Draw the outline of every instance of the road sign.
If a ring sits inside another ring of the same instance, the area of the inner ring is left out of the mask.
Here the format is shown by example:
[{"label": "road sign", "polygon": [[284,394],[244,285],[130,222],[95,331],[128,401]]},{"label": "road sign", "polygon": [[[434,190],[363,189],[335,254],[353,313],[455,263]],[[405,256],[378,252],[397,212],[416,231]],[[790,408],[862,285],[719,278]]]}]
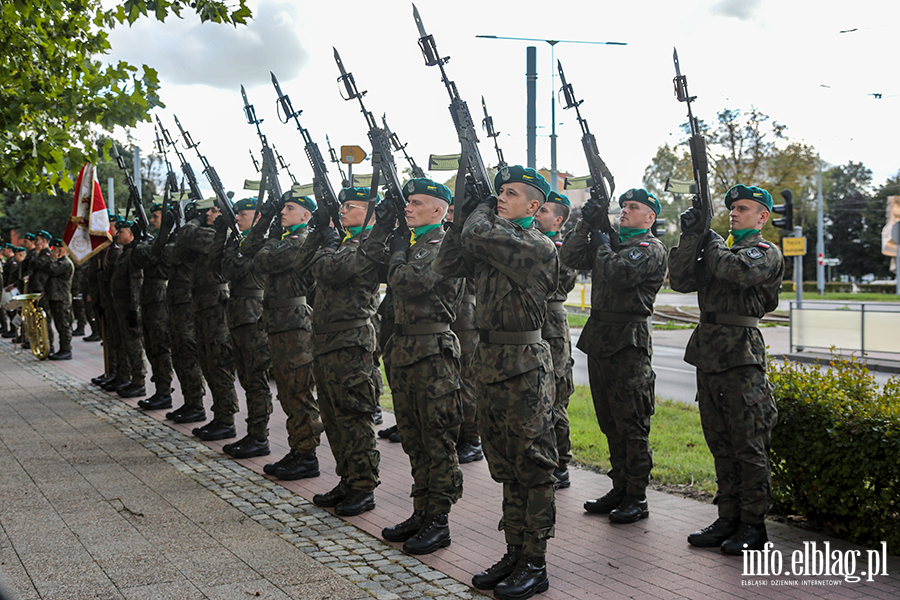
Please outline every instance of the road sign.
[{"label": "road sign", "polygon": [[786,237],[782,239],[784,256],[804,256],[806,253],[806,237],[801,237],[797,238],[793,237]]},{"label": "road sign", "polygon": [[345,164],[358,164],[363,162],[367,158],[367,154],[360,146],[341,146],[341,162]]},{"label": "road sign", "polygon": [[842,263],[841,262],[840,258],[827,258],[823,260],[824,267],[825,266],[831,267],[838,266]]}]

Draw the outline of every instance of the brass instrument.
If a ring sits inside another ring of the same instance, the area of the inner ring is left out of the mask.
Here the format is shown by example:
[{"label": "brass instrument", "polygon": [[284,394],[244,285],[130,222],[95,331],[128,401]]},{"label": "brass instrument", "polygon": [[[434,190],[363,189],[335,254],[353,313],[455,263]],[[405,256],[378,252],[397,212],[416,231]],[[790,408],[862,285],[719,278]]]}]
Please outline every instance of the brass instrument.
[{"label": "brass instrument", "polygon": [[50,347],[47,326],[47,319],[43,309],[36,305],[42,294],[38,293],[19,294],[13,298],[20,303],[23,326],[23,332],[30,344],[33,355],[42,360],[48,358],[50,351]]}]

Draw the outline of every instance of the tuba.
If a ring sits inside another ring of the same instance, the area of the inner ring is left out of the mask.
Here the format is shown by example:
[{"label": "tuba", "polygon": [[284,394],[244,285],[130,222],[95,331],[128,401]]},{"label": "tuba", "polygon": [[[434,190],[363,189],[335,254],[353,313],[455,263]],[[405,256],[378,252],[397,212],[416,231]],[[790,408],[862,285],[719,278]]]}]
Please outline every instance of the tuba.
[{"label": "tuba", "polygon": [[50,347],[47,326],[47,319],[43,309],[37,306],[37,301],[41,297],[41,293],[19,294],[13,299],[20,302],[23,325],[23,332],[30,344],[33,355],[42,360],[48,358]]}]

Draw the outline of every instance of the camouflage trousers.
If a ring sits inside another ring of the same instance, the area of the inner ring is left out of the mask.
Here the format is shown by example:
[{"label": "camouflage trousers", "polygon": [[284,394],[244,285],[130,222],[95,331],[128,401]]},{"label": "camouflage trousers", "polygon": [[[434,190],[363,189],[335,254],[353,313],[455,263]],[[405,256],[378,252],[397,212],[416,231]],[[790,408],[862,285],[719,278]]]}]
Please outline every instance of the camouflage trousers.
[{"label": "camouflage trousers", "polygon": [[68,302],[52,301],[49,304],[54,325],[59,335],[59,351],[71,351],[72,347],[72,315],[71,306]]},{"label": "camouflage trousers", "polygon": [[478,427],[476,394],[472,370],[472,362],[474,354],[474,350],[461,355],[459,372],[460,378],[460,387],[459,392],[462,409],[462,421],[459,431],[459,445],[466,443],[477,445],[481,443]]},{"label": "camouflage trousers", "polygon": [[546,339],[550,347],[554,365],[555,392],[554,403],[554,424],[559,460],[559,467],[564,468],[571,460],[571,449],[569,419],[567,411],[570,398],[574,390],[574,382],[572,369],[574,362],[571,357],[571,338],[556,337]]},{"label": "camouflage trousers", "polygon": [[324,428],[320,416],[318,403],[313,394],[314,387],[310,332],[298,329],[268,334],[268,341],[279,400],[287,418],[286,425],[289,447],[293,450],[305,454],[315,452],[320,443],[320,438]]},{"label": "camouflage trousers", "polygon": [[314,361],[314,372],[322,421],[336,464],[336,473],[342,478],[346,478],[353,489],[372,491],[380,483],[378,473],[380,454],[377,447],[372,416],[378,401],[374,377],[372,353],[359,345],[316,355]]},{"label": "camouflage trousers", "polygon": [[83,294],[79,294],[77,295],[73,295],[72,300],[72,309],[74,316],[74,320],[76,324],[76,328],[83,331],[88,322],[86,310],[86,303]]},{"label": "camouflage trousers", "polygon": [[631,495],[644,495],[650,480],[653,463],[649,440],[651,417],[654,413],[655,397],[655,374],[652,369],[650,357],[645,350],[631,345],[610,356],[603,357],[588,354],[588,367],[591,392],[598,423],[608,442],[611,468],[608,474],[613,483],[613,487]]},{"label": "camouflage trousers", "polygon": [[118,380],[126,380],[131,370],[126,357],[121,351],[121,338],[118,321],[111,294],[103,294],[101,304],[104,337],[103,342],[106,353],[108,368],[108,374],[116,374]]},{"label": "camouflage trousers", "polygon": [[55,339],[54,326],[55,322],[49,298],[45,295],[37,301],[37,306],[43,310],[45,314],[45,325],[47,330],[49,345],[52,348],[55,344]]},{"label": "camouflage trousers", "polygon": [[204,386],[204,381],[199,359],[193,309],[190,302],[167,306],[170,321],[171,347],[173,368],[178,379],[185,405],[192,408],[203,408]]},{"label": "camouflage trousers", "polygon": [[412,365],[400,367],[395,365],[391,370],[390,383],[396,419],[403,449],[409,458],[413,480],[411,494],[414,510],[424,511],[429,514],[445,514],[461,496],[463,479],[456,452],[462,409],[459,391],[459,362],[448,351],[421,359]]},{"label": "camouflage trousers", "polygon": [[155,384],[155,389],[159,394],[167,396],[171,394],[172,389],[173,369],[168,309],[162,301],[141,305],[141,319],[145,352],[151,368],[151,379]]},{"label": "camouflage trousers", "polygon": [[245,392],[247,407],[247,433],[257,439],[268,439],[268,422],[273,409],[271,392],[268,379],[268,371],[271,364],[271,357],[266,333],[258,328],[257,323],[250,323],[230,329],[234,351],[234,360],[239,381]]},{"label": "camouflage trousers", "polygon": [[478,418],[484,452],[492,479],[503,484],[502,516],[497,529],[504,531],[507,544],[522,545],[527,556],[542,556],[546,554],[547,539],[554,536],[556,515],[553,471],[558,463],[553,415],[554,380],[552,373],[539,368],[496,383],[477,382]]},{"label": "camouflage trousers", "polygon": [[238,402],[234,384],[234,355],[231,334],[226,322],[225,307],[223,303],[195,311],[195,328],[200,366],[212,393],[213,402],[212,409],[214,419],[225,424],[234,424],[234,414],[238,412]]},{"label": "camouflage trousers", "polygon": [[145,385],[146,366],[144,362],[142,333],[140,319],[140,314],[138,314],[138,322],[136,328],[129,325],[126,318],[130,308],[130,303],[127,299],[121,300],[114,298],[115,311],[121,338],[120,357],[125,356],[127,360],[128,372],[119,371],[118,376],[129,377],[133,385]]},{"label": "camouflage trousers", "polygon": [[730,369],[720,373],[697,372],[697,396],[704,435],[715,462],[718,490],[714,501],[718,506],[718,516],[730,518],[739,517],[743,523],[762,524],[771,502],[771,469],[769,458],[771,443],[771,432],[779,418],[772,394],[773,387],[759,365],[747,365]]}]

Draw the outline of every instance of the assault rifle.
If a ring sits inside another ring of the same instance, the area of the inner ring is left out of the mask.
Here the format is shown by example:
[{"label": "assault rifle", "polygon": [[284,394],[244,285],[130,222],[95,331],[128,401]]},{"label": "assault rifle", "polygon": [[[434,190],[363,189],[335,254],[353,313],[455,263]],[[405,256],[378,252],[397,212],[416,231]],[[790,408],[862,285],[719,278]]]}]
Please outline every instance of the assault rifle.
[{"label": "assault rifle", "polygon": [[119,153],[115,142],[113,142],[111,152],[112,156],[116,162],[119,169],[124,172],[129,191],[129,198],[128,205],[126,209],[126,221],[130,210],[133,206],[135,214],[134,221],[138,228],[138,232],[134,237],[139,241],[143,241],[147,236],[149,222],[143,206],[139,191],[130,173],[127,169],[123,158]]},{"label": "assault rifle", "polygon": [[345,235],[340,216],[340,204],[327,177],[327,168],[317,145],[312,139],[307,129],[303,128],[299,121],[299,116],[303,111],[294,111],[288,96],[282,92],[274,73],[270,72],[272,81],[278,96],[277,105],[284,114],[282,122],[286,124],[292,117],[305,142],[305,151],[312,167],[314,191],[319,208],[327,218],[320,220],[324,223],[330,219],[341,240]]},{"label": "assault rifle", "polygon": [[[155,128],[156,137],[155,142],[158,151],[163,155],[165,164],[167,169],[167,173],[163,191],[163,200],[162,215],[167,214],[172,203],[172,195],[177,192],[179,187],[177,177],[168,158],[166,150],[166,144],[160,132],[162,126],[157,115],[157,124]],[[175,226],[176,230],[180,226],[181,216],[181,207],[180,202],[174,202]]]},{"label": "assault rifle", "polygon": [[450,96],[451,102],[449,107],[461,146],[461,152],[456,180],[455,199],[460,204],[453,222],[458,223],[460,228],[468,216],[461,214],[464,203],[467,174],[472,178],[480,201],[492,193],[491,180],[483,162],[478,146],[475,125],[466,103],[459,95],[455,82],[451,81],[445,72],[444,65],[449,61],[449,57],[440,57],[433,36],[426,33],[416,5],[413,3],[414,17],[420,37],[418,42],[427,66],[439,66],[442,80]]},{"label": "assault rifle", "polygon": [[346,188],[351,186],[351,182],[345,174],[341,166],[341,162],[338,157],[335,150],[333,148],[330,143],[330,139],[326,133],[326,142],[330,159],[332,163],[336,164],[342,181],[342,186]]},{"label": "assault rifle", "polygon": [[584,100],[577,100],[571,84],[567,83],[561,63],[558,60],[558,70],[561,80],[565,104],[564,109],[575,108],[576,116],[582,130],[582,143],[589,168],[591,183],[591,196],[588,202],[597,204],[601,210],[600,230],[609,236],[611,247],[615,250],[619,250],[619,240],[617,232],[610,222],[608,214],[611,198],[615,188],[614,178],[607,166],[599,155],[595,136],[591,133],[587,122],[580,114],[578,107],[582,104]]},{"label": "assault rifle", "polygon": [[[184,175],[187,181],[190,192],[190,200],[196,202],[203,199],[196,176],[192,168],[178,148],[174,140],[166,129],[162,125],[157,115],[157,120],[164,140],[167,145],[173,148],[178,158]],[[178,217],[183,217],[179,213]]]},{"label": "assault rifle", "polygon": [[[280,202],[282,191],[277,176],[277,164],[273,150],[268,144],[266,136],[261,132],[260,125],[264,120],[257,118],[253,105],[249,103],[244,86],[241,84],[241,92],[244,103],[243,108],[248,124],[255,125],[258,136],[262,145],[262,166],[260,170],[260,180],[257,197],[256,209],[253,223],[255,221],[263,202]],[[268,192],[268,200],[264,199]]]},{"label": "assault rifle", "polygon": [[681,74],[677,52],[674,48],[673,57],[676,75],[673,79],[675,94],[679,102],[686,102],[688,110],[688,119],[691,135],[689,142],[696,192],[692,199],[692,205],[701,211],[703,222],[703,229],[701,233],[701,242],[697,248],[695,270],[698,282],[702,284],[706,280],[703,262],[704,241],[711,227],[711,222],[713,215],[713,209],[708,179],[708,163],[705,140],[700,130],[698,120],[692,115],[691,102],[697,98],[688,94],[686,77]]},{"label": "assault rifle", "polygon": [[[334,48],[334,57],[341,74],[338,81],[343,83],[347,96],[342,96],[347,101],[357,99],[368,126],[368,136],[373,148],[372,154],[373,170],[371,186],[371,200],[369,206],[370,212],[374,206],[374,201],[380,182],[380,177],[384,176],[384,185],[387,191],[386,196],[394,204],[397,220],[396,230],[402,235],[409,236],[409,230],[405,216],[406,203],[402,190],[402,184],[397,173],[389,139],[385,130],[379,127],[372,113],[366,109],[363,100],[366,91],[359,92],[352,74],[345,70],[338,51]],[[367,214],[366,223],[368,222],[370,214]]]},{"label": "assault rifle", "polygon": [[390,130],[386,121],[386,115],[383,114],[382,121],[383,127],[385,134],[390,141],[395,152],[402,152],[405,158],[410,165],[411,171],[414,178],[425,178],[426,176],[425,172],[419,167],[415,161],[406,151],[407,144],[402,144],[397,135]]},{"label": "assault rifle", "polygon": [[493,139],[496,153],[498,158],[498,164],[497,169],[499,170],[507,166],[507,164],[503,156],[502,150],[499,146],[497,139],[500,132],[495,131],[493,125],[493,120],[487,110],[485,101],[482,95],[482,105],[485,118],[483,119],[482,124],[486,131],[486,136]]},{"label": "assault rifle", "polygon": [[187,149],[193,148],[196,152],[204,168],[204,172],[215,194],[217,203],[222,215],[228,226],[234,234],[236,239],[241,239],[241,233],[237,225],[236,218],[232,204],[225,191],[222,183],[215,169],[211,166],[206,158],[199,151],[199,143],[194,142],[189,134],[182,126],[175,115],[175,121],[182,135],[185,145]]},{"label": "assault rifle", "polygon": [[271,147],[279,166],[279,168],[285,170],[289,176],[291,180],[293,185],[296,185],[298,183],[296,178],[289,169],[290,164],[287,164],[282,155],[280,155],[274,145]]}]

